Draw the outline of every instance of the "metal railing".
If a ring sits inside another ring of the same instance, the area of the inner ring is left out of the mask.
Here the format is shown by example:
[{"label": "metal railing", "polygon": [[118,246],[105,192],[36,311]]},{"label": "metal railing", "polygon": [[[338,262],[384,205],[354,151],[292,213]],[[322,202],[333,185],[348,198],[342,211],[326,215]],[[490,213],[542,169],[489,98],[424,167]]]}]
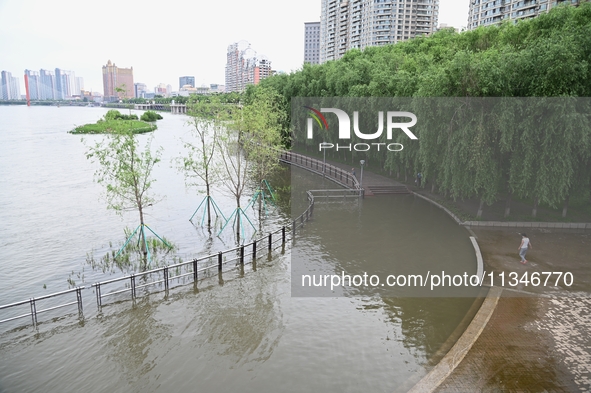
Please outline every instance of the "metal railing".
[{"label": "metal railing", "polygon": [[[129,291],[132,299],[138,297],[138,290],[146,290],[150,287],[160,285],[168,292],[173,281],[191,277],[193,283],[197,283],[201,274],[217,268],[218,275],[222,274],[223,266],[236,260],[242,268],[247,263],[255,263],[259,252],[266,249],[269,255],[273,250],[281,247],[283,252],[288,241],[295,241],[297,230],[304,226],[312,218],[316,198],[346,197],[350,196],[363,197],[363,191],[356,178],[350,173],[334,166],[300,154],[282,151],[280,160],[287,163],[298,166],[325,176],[346,188],[338,190],[307,190],[308,206],[303,213],[291,221],[291,228],[284,226],[279,229],[249,243],[234,248],[184,262],[105,281],[95,283],[90,286],[95,288],[97,307],[101,309],[104,298]],[[37,314],[77,304],[79,316],[83,316],[82,290],[87,287],[82,286],[35,298],[0,306],[0,311],[29,304],[30,312],[0,320],[0,324],[26,317],[31,317],[34,326],[38,325]],[[37,306],[39,301],[62,296],[76,292],[76,301],[69,302],[38,310]],[[107,293],[103,293],[104,288],[115,283],[125,284]],[[155,280],[148,281],[152,276],[157,276]],[[250,261],[246,261],[247,257],[252,257]]]},{"label": "metal railing", "polygon": [[[45,312],[72,305],[77,304],[79,315],[83,315],[83,307],[81,290],[86,287],[82,286],[43,296],[6,305],[0,306],[0,310],[8,309],[26,304],[30,304],[30,312],[0,320],[0,323],[8,322],[14,320],[26,317],[31,317],[33,325],[36,326],[38,322],[37,317],[39,313]],[[42,309],[37,308],[37,302],[48,299],[72,293],[76,292],[76,301],[69,302]]]},{"label": "metal railing", "polygon": [[[280,160],[283,162],[298,166],[318,174],[327,178],[346,188],[359,190],[363,190],[360,185],[356,177],[350,172],[330,164],[328,164],[323,161],[300,154],[286,151],[281,151],[280,156]],[[362,191],[360,195],[364,195]]]},{"label": "metal railing", "polygon": [[318,202],[321,201],[325,202],[333,200],[341,200],[344,198],[358,198],[363,196],[363,190],[353,189],[323,189],[319,190],[310,190],[306,192],[312,193],[314,197]]},{"label": "metal railing", "polygon": [[[138,290],[158,285],[164,286],[164,290],[168,291],[173,281],[188,277],[192,278],[191,282],[197,283],[202,273],[217,269],[219,275],[223,272],[223,266],[235,261],[243,267],[246,264],[255,262],[257,258],[257,253],[265,250],[269,253],[281,246],[283,250],[288,239],[286,233],[287,227],[283,227],[263,237],[237,247],[188,261],[126,276],[92,284],[96,291],[97,306],[102,308],[102,298],[126,292],[130,293],[132,300],[139,296]],[[107,293],[103,293],[104,287],[116,283],[126,283],[124,288],[118,288]],[[156,279],[148,281],[155,275]],[[143,279],[143,284],[137,281]],[[247,257],[252,257],[248,262]]]}]

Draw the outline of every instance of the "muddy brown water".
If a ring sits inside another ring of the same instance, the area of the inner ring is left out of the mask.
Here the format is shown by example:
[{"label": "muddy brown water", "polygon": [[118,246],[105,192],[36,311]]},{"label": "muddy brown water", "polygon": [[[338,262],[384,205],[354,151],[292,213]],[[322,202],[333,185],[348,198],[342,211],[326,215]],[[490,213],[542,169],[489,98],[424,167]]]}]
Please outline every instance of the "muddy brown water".
[{"label": "muddy brown water", "polygon": [[[91,290],[86,290],[84,319],[78,319],[74,311],[44,315],[36,329],[28,325],[0,330],[0,392],[33,392],[94,391],[98,392],[225,391],[261,392],[340,391],[406,391],[432,367],[431,360],[462,320],[473,302],[473,298],[393,297],[355,290],[345,296],[292,297],[292,255],[289,246],[284,255],[277,251],[271,259],[260,259],[255,272],[249,264],[242,275],[239,270],[225,273],[222,281],[215,277],[201,281],[196,288],[189,285],[139,298],[136,302],[124,300],[109,303],[98,313]],[[3,304],[66,289],[68,272],[82,268],[88,249],[105,247],[126,226],[136,222],[130,215],[121,219],[106,210],[99,198],[102,189],[91,180],[95,168],[86,160],[80,138],[66,133],[73,125],[96,121],[106,110],[91,108],[33,108],[0,106],[0,179],[1,264],[0,300]],[[305,262],[321,271],[341,269],[354,273],[366,270],[388,272],[395,261],[403,271],[426,268],[434,256],[458,270],[475,270],[475,257],[466,232],[440,210],[416,199],[386,197],[363,202],[363,206],[321,207],[296,244],[306,246]],[[187,223],[200,198],[185,189],[183,178],[168,164],[177,152],[180,139],[187,135],[185,116],[165,115],[156,132],[154,144],[165,146],[163,164],[157,170],[156,191],[167,198],[150,213],[150,226],[176,241],[185,259],[232,245],[231,239],[220,238],[208,243],[206,234]],[[279,209],[266,225],[275,229],[290,218]],[[112,277],[98,272],[86,271],[85,284]],[[301,174],[306,183],[323,188],[323,181],[306,172]],[[223,209],[231,209],[231,200],[222,195],[219,202]],[[373,251],[358,247],[360,242],[374,245]],[[297,200],[291,206],[299,209]]]}]

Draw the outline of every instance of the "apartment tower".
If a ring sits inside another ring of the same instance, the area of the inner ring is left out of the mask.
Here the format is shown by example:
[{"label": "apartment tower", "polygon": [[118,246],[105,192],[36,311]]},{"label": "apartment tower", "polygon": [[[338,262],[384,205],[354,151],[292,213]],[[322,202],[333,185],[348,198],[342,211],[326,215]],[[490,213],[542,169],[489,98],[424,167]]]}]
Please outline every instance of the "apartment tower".
[{"label": "apartment tower", "polygon": [[582,0],[556,1],[555,0],[470,0],[468,23],[468,29],[473,30],[480,26],[485,26],[496,25],[506,20],[517,21],[536,17],[542,13],[548,12],[552,8],[560,4],[568,4],[578,6]]},{"label": "apartment tower", "polygon": [[20,100],[20,87],[19,82],[17,77],[12,76],[11,72],[7,71],[2,71],[0,74],[0,99],[5,100]]},{"label": "apartment tower", "polygon": [[416,37],[428,35],[436,31],[438,22],[439,0],[321,0],[320,40],[320,63],[338,59],[347,51],[354,48],[361,49],[371,46],[377,46],[395,43]]},{"label": "apartment tower", "polygon": [[312,64],[319,64],[320,54],[320,22],[306,22],[305,25],[305,32],[304,55],[304,62]]},{"label": "apartment tower", "polygon": [[179,90],[185,86],[190,85],[188,86],[195,87],[195,77],[193,76],[182,76],[180,77],[179,78]]},{"label": "apartment tower", "polygon": [[[134,98],[135,94],[134,90],[133,71],[133,67],[129,68],[120,68],[115,65],[109,59],[107,65],[102,67],[104,92],[104,101],[108,102],[117,101],[122,98]],[[123,89],[123,92],[117,92],[116,89]]]},{"label": "apartment tower", "polygon": [[257,84],[263,79],[273,74],[271,67],[271,61],[263,55],[259,55],[251,48],[249,43],[243,40],[239,42],[229,45],[227,49],[227,61],[225,69],[225,92],[242,91],[250,84]]}]

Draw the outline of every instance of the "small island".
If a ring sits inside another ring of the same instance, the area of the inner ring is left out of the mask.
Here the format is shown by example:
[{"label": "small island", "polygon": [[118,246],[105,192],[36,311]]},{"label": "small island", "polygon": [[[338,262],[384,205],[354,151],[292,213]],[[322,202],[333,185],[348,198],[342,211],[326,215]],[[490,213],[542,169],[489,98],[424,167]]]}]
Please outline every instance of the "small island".
[{"label": "small island", "polygon": [[153,111],[146,111],[139,120],[136,114],[125,115],[116,110],[109,110],[102,119],[99,119],[96,123],[79,126],[69,132],[73,134],[97,134],[120,133],[130,132],[134,134],[144,133],[154,131],[157,127],[154,122],[163,118],[161,115]]}]

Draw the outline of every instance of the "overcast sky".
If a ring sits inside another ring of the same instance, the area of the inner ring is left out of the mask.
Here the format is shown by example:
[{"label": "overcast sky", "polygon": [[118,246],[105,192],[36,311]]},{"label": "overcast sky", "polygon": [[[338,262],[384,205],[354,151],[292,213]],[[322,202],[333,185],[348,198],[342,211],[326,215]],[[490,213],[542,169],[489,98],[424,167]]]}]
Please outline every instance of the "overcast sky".
[{"label": "overcast sky", "polygon": [[[178,90],[179,77],[186,75],[195,76],[197,85],[215,83],[224,84],[224,71],[227,48],[231,43],[246,39],[257,53],[269,57],[274,69],[289,72],[300,68],[303,60],[304,22],[318,21],[320,17],[320,0],[301,0],[297,1],[271,0],[248,1],[242,0],[166,0],[162,2],[150,2],[134,0],[104,0],[91,2],[76,0],[0,0],[0,70],[9,71],[20,80],[21,94],[24,94],[23,70],[60,69],[74,71],[77,77],[84,77],[84,89],[102,92],[102,67],[109,59],[119,67],[134,68],[134,82],[146,83],[150,91],[159,83],[171,84],[174,90]],[[459,28],[466,25],[469,0],[440,0],[440,22]]]}]

